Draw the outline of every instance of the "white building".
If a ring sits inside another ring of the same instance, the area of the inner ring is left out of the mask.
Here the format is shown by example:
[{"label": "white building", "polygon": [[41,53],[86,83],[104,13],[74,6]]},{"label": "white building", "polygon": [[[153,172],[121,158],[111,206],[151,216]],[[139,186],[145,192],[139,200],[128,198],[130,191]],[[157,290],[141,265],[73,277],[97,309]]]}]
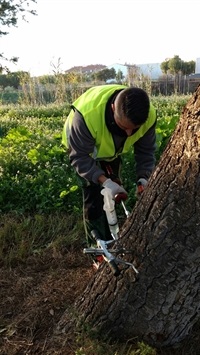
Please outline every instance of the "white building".
[{"label": "white building", "polygon": [[[139,73],[149,77],[153,80],[157,80],[159,77],[163,75],[163,74],[160,67],[161,63],[149,63],[147,64],[140,64],[132,65],[132,66],[136,66],[139,70]],[[132,67],[130,64],[125,64],[123,65],[121,64],[116,63],[108,66],[109,69],[114,68],[116,72],[116,73],[120,70],[121,70],[125,78],[127,76],[128,70],[128,66]],[[200,74],[200,58],[197,58],[196,61],[195,70],[195,74]]]},{"label": "white building", "polygon": [[196,61],[195,70],[195,74],[199,74],[200,72],[200,58],[197,58]]},{"label": "white building", "polygon": [[123,73],[124,77],[126,77],[128,73],[128,67],[134,66],[132,67],[137,67],[140,74],[147,76],[148,76],[153,80],[155,80],[159,78],[162,74],[162,72],[160,68],[160,63],[139,64],[132,65],[130,64],[125,64],[123,65],[121,64],[116,63],[108,66],[109,69],[114,68],[116,72],[116,74],[119,70]]}]

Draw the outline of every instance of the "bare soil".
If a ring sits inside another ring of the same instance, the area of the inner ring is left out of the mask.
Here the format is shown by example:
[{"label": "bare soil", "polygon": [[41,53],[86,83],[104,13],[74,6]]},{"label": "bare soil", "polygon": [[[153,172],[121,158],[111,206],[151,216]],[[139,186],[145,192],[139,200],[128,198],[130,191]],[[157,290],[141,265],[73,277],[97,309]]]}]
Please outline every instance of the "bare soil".
[{"label": "bare soil", "polygon": [[64,354],[69,355],[74,354],[77,347],[76,339],[69,339],[69,343],[64,334],[62,339],[59,338],[58,343],[51,341],[54,328],[60,319],[67,307],[73,304],[75,299],[82,291],[93,272],[90,261],[78,251],[70,252],[63,254],[51,250],[45,253],[41,256],[30,257],[25,264],[18,265],[11,269],[3,267],[0,270],[0,354],[10,355],[19,354]]},{"label": "bare soil", "polygon": [[[78,344],[76,331],[72,334],[66,334],[55,336],[55,328],[64,313],[66,308],[72,306],[75,300],[81,293],[87,284],[94,271],[91,266],[91,262],[80,250],[70,251],[63,253],[52,250],[47,250],[41,255],[36,255],[28,258],[25,263],[19,263],[14,267],[10,268],[2,266],[0,272],[0,355],[23,355],[27,354],[66,355],[85,354],[85,352],[77,352],[77,349],[81,349],[81,342]],[[167,351],[157,352],[160,354],[193,354],[200,355],[199,329],[196,329],[190,336],[189,340],[185,342],[181,348]],[[86,354],[96,355],[92,350]]]}]

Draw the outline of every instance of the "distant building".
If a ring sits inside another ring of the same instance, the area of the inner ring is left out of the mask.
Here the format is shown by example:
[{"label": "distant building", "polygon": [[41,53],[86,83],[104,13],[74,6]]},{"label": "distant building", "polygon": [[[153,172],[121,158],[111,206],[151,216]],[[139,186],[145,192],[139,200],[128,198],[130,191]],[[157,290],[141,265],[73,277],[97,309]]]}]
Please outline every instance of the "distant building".
[{"label": "distant building", "polygon": [[[83,66],[76,66],[69,69],[64,72],[77,72],[85,74],[91,74],[107,68],[109,69],[114,68],[116,72],[116,74],[120,71],[121,71],[125,79],[127,77],[129,68],[137,68],[139,74],[146,76],[147,76],[152,80],[157,80],[163,75],[162,71],[160,67],[162,63],[158,63],[136,64],[124,64],[114,63],[114,64],[107,66],[99,64]],[[199,74],[200,72],[200,58],[197,58],[196,61],[195,70],[195,74]],[[113,82],[113,79],[109,80]]]},{"label": "distant building", "polygon": [[[160,67],[161,63],[157,63],[139,64],[132,64],[134,65],[126,64],[123,65],[121,64],[116,63],[108,66],[109,69],[113,67],[116,71],[116,73],[120,70],[121,70],[125,78],[127,76],[128,72],[128,67],[137,67],[139,71],[139,73],[149,77],[153,80],[157,80],[159,77],[163,75],[162,71]],[[200,72],[200,58],[197,58],[196,61],[195,70],[195,74],[199,74]]]},{"label": "distant building", "polygon": [[193,73],[195,74],[191,74],[187,77],[191,80],[194,79],[194,80],[198,80],[199,82],[200,78],[200,73]]},{"label": "distant building", "polygon": [[108,68],[105,65],[97,64],[93,65],[81,66],[75,66],[65,71],[65,73],[73,72],[78,73],[89,74]]},{"label": "distant building", "polygon": [[107,66],[108,69],[114,68],[116,72],[117,75],[118,71],[121,71],[124,77],[126,77],[128,72],[127,66],[122,64],[117,63]]},{"label": "distant building", "polygon": [[195,74],[196,74],[200,73],[200,58],[197,58],[196,61],[195,70]]},{"label": "distant building", "polygon": [[147,76],[148,76],[153,80],[155,80],[159,78],[162,74],[161,68],[160,67],[160,63],[139,64],[134,65],[126,64],[123,65],[121,64],[116,63],[108,66],[109,69],[114,68],[116,72],[116,73],[120,70],[121,70],[125,78],[127,76],[128,72],[128,67],[137,67],[140,74]]}]

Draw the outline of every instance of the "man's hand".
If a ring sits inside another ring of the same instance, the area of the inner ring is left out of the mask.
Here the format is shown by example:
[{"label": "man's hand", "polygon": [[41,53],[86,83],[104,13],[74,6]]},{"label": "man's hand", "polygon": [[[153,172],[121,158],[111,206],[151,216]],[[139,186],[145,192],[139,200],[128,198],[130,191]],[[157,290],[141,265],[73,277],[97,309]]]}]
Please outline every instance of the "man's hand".
[{"label": "man's hand", "polygon": [[142,178],[140,178],[137,182],[136,193],[136,197],[139,198],[139,197],[143,192],[147,185],[148,181],[146,179]]},{"label": "man's hand", "polygon": [[116,183],[110,179],[108,179],[101,185],[105,188],[107,188],[111,190],[111,192],[113,200],[115,200],[116,195],[121,194],[121,193],[126,195],[127,197],[127,193],[125,189],[121,186]]}]

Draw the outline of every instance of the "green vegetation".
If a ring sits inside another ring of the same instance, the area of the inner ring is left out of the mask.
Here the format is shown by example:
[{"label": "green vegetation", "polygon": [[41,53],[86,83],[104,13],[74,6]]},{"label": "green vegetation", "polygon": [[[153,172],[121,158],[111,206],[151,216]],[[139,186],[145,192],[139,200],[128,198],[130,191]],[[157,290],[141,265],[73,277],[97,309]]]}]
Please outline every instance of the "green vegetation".
[{"label": "green vegetation", "polygon": [[[62,106],[49,106],[34,107],[20,106],[1,106],[0,111],[0,202],[1,213],[15,212],[19,214],[24,214],[65,212],[70,213],[81,213],[80,201],[81,199],[81,194],[77,179],[69,163],[68,157],[64,148],[61,143],[61,136],[64,122],[69,111],[69,106]],[[153,98],[152,100],[158,112],[157,139],[157,158],[158,160],[179,118],[181,109],[189,97],[180,97],[163,97]],[[130,191],[130,199],[133,206],[134,203],[134,166],[132,163],[132,151],[124,158],[124,167],[122,174],[125,187]]]},{"label": "green vegetation", "polygon": [[[19,106],[9,105],[0,107],[0,208],[1,214],[13,213],[16,215],[26,215],[65,214],[69,215],[74,214],[81,218],[82,210],[82,205],[81,190],[78,184],[78,180],[69,162],[67,153],[61,143],[61,136],[64,122],[69,111],[69,106],[65,105],[31,106]],[[156,155],[158,160],[179,119],[182,108],[190,97],[186,96],[177,96],[165,97],[153,97],[152,101],[158,112],[157,135],[157,151]],[[135,182],[133,158],[133,153],[132,151],[123,157],[123,164],[122,177],[125,188],[129,191],[129,199],[127,207],[132,209],[135,202]]]},{"label": "green vegetation", "polygon": [[[69,105],[53,105],[44,106],[7,105],[0,107],[0,210],[1,214],[0,221],[0,266],[11,267],[25,263],[28,257],[36,255],[42,255],[45,250],[70,250],[80,246],[84,241],[84,234],[82,222],[82,201],[81,192],[76,175],[70,165],[67,154],[61,143],[61,136],[64,122],[69,111]],[[162,153],[179,119],[182,109],[188,100],[190,96],[176,96],[166,97],[160,96],[151,98],[158,112],[157,137],[157,162]],[[77,335],[77,349],[76,354],[91,354],[94,350],[96,354],[122,354],[127,355],[140,354],[152,355],[156,354],[155,350],[142,343],[131,345],[127,344],[111,345],[93,339],[88,332]],[[122,177],[125,188],[129,191],[129,198],[127,202],[127,208],[132,209],[135,203],[135,185],[133,152],[129,152],[124,158]]]},{"label": "green vegetation", "polygon": [[[73,176],[66,153],[61,145],[61,134],[64,118],[62,117],[45,117],[41,118],[31,117],[24,117],[22,112],[22,116],[17,115],[10,118],[8,114],[1,122],[1,145],[0,149],[1,181],[2,182],[0,190],[1,200],[1,212],[8,212],[14,210],[21,213],[35,213],[33,212],[48,213],[57,209],[62,210],[66,210],[66,204],[68,205],[67,210],[73,212],[70,208],[72,204],[70,191],[75,184]],[[64,196],[63,191],[65,191],[65,197],[59,197]]]}]

